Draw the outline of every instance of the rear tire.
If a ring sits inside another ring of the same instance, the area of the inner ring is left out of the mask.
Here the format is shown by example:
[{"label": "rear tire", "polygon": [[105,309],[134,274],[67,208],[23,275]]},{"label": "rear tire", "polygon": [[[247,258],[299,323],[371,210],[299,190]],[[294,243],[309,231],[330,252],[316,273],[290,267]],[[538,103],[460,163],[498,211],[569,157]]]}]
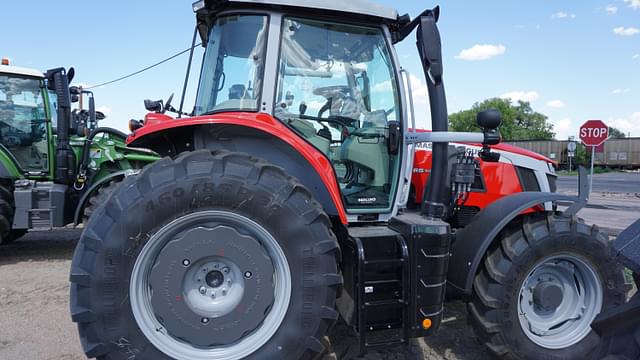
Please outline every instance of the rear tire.
[{"label": "rear tire", "polygon": [[[615,261],[608,241],[595,226],[588,226],[578,219],[554,215],[546,217],[538,214],[524,217],[513,222],[502,232],[500,240],[488,250],[481,267],[474,280],[472,298],[468,305],[470,322],[479,338],[495,356],[507,359],[585,359],[592,355],[599,343],[599,336],[589,328],[591,321],[601,310],[624,303],[626,291],[622,269]],[[572,311],[581,308],[585,311]]]},{"label": "rear tire", "polygon": [[[71,311],[73,321],[77,322],[82,346],[87,356],[102,359],[164,359],[175,358],[233,360],[241,358],[254,359],[312,359],[326,350],[321,340],[338,315],[335,309],[336,291],[342,282],[337,267],[338,245],[327,216],[306,188],[279,168],[245,154],[203,151],[182,154],[175,160],[165,158],[144,168],[138,176],[126,178],[105,203],[99,206],[86,225],[73,257],[71,275]],[[229,280],[228,294],[239,294],[239,305],[215,289],[224,290]],[[281,302],[285,293],[279,290],[289,287],[289,302]],[[195,293],[191,288],[191,278],[198,280]],[[206,266],[203,283],[200,274],[201,266]],[[207,295],[225,306],[213,305]],[[201,311],[213,311],[212,315],[202,315]],[[270,322],[280,314],[280,321]]]}]

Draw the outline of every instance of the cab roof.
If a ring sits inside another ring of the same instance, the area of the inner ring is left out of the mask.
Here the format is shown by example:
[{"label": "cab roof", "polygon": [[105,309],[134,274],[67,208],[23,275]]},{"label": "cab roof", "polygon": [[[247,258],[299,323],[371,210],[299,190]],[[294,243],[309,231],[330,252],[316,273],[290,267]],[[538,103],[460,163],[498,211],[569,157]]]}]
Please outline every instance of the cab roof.
[{"label": "cab roof", "polygon": [[5,74],[18,75],[27,76],[31,77],[44,78],[43,72],[36,70],[32,69],[13,66],[7,65],[0,65],[0,75]]},{"label": "cab roof", "polygon": [[279,7],[288,7],[300,9],[314,9],[342,13],[348,13],[362,16],[362,15],[396,21],[399,17],[396,9],[382,5],[366,0],[307,0],[303,1],[297,0],[202,0],[193,4],[194,10],[206,6],[215,8],[226,5],[254,5],[278,8]]}]

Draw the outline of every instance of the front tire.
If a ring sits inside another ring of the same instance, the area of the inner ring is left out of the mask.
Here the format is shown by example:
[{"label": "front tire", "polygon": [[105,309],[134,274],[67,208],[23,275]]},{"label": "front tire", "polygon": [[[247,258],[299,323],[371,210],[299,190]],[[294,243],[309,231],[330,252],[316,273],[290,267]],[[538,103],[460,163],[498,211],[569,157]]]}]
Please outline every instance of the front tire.
[{"label": "front tire", "polygon": [[97,208],[83,231],[72,262],[71,283],[71,317],[78,325],[82,346],[88,356],[103,359],[206,359],[230,360],[241,359],[310,359],[325,351],[321,340],[338,315],[335,309],[336,290],[341,283],[337,268],[338,245],[326,214],[301,184],[275,166],[243,154],[203,151],[183,154],[174,160],[166,158],[148,166],[138,176],[126,178],[104,205]]},{"label": "front tire", "polygon": [[15,203],[13,193],[13,185],[8,183],[0,183],[0,245],[5,245],[15,241],[27,233],[27,229],[12,229],[15,211]]},{"label": "front tire", "polygon": [[545,216],[539,214],[523,217],[513,222],[503,232],[500,239],[485,255],[483,265],[474,279],[472,298],[468,305],[470,320],[478,337],[495,356],[507,359],[587,359],[598,345],[600,339],[589,327],[594,318],[603,309],[622,304],[625,298],[625,287],[622,269],[614,260],[608,241],[595,226],[588,226],[578,219],[555,215]]}]

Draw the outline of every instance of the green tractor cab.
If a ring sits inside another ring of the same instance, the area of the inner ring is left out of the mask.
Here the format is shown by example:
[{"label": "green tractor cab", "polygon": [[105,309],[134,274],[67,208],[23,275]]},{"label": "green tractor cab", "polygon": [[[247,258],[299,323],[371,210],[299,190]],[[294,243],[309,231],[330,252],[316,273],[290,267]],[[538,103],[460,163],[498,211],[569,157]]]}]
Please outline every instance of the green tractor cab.
[{"label": "green tractor cab", "polygon": [[[158,159],[157,154],[150,150],[127,147],[125,141],[127,135],[115,129],[97,127],[97,121],[104,118],[104,114],[96,111],[92,93],[77,87],[68,88],[75,72],[71,68],[67,73],[63,68],[53,69],[44,74],[36,70],[4,65],[0,66],[0,244],[13,241],[29,230],[45,230],[80,222],[91,213],[92,207],[111,185],[145,165]],[[71,103],[88,95],[89,109],[78,109],[71,111]]]}]

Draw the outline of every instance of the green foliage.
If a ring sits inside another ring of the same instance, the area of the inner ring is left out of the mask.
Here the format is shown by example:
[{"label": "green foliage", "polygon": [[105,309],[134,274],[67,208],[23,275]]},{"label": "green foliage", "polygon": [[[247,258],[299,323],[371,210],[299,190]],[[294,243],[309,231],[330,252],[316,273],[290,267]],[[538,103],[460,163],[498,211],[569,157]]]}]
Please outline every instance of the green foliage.
[{"label": "green foliage", "polygon": [[575,165],[579,165],[588,166],[590,163],[591,151],[589,148],[588,152],[586,148],[582,143],[577,143],[575,154],[574,163]]},{"label": "green foliage", "polygon": [[626,137],[624,133],[620,130],[616,128],[612,127],[609,127],[609,136],[612,138],[624,138]]},{"label": "green foliage", "polygon": [[550,139],[554,138],[553,125],[547,122],[548,118],[546,115],[536,112],[532,108],[529,102],[519,101],[517,105],[513,105],[510,99],[491,98],[479,103],[475,103],[471,109],[465,110],[449,115],[450,127],[452,131],[463,131],[468,132],[481,131],[476,124],[476,117],[477,113],[488,109],[496,109],[500,111],[502,115],[502,124],[499,130],[504,140]]}]

